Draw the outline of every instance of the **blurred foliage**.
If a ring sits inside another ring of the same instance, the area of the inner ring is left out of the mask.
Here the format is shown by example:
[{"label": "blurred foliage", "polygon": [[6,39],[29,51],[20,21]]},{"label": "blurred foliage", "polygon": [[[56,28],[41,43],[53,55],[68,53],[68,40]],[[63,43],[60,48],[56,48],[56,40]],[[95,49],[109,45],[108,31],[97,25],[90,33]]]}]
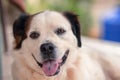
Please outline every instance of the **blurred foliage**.
[{"label": "blurred foliage", "polygon": [[74,13],[78,15],[79,15],[79,16],[81,27],[82,31],[81,29],[83,35],[86,35],[88,31],[88,30],[91,26],[92,21],[91,19],[90,12],[90,8],[91,4],[95,1],[93,0],[63,0],[65,1],[61,0],[28,0],[28,1],[26,0],[27,8],[27,12],[32,13],[32,14],[38,12],[46,10],[50,10],[63,11],[69,11]]}]

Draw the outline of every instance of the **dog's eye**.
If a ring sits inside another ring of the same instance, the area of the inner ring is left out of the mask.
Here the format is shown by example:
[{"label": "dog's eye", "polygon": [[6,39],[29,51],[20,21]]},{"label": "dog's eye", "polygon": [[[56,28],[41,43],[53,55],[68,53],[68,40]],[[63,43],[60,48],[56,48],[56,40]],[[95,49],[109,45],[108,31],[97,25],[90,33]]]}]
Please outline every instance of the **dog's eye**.
[{"label": "dog's eye", "polygon": [[41,35],[37,32],[31,32],[30,36],[32,39],[36,39]]},{"label": "dog's eye", "polygon": [[59,28],[54,32],[58,35],[61,35],[66,32],[63,28]]}]

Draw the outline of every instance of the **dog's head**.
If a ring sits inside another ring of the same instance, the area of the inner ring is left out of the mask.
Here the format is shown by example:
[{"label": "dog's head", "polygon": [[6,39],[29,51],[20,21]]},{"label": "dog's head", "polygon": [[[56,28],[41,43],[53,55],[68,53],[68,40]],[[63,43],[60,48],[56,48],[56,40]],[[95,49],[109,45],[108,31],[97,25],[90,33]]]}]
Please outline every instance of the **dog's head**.
[{"label": "dog's head", "polygon": [[[40,69],[45,75],[49,76],[53,76],[59,73],[60,71],[61,66],[65,65],[67,63],[66,61],[68,57],[69,59],[69,55],[73,55],[75,54],[71,53],[71,49],[74,48],[81,47],[80,31],[80,27],[79,22],[76,15],[69,12],[59,13],[60,12],[50,11],[47,11],[39,13],[32,15],[21,15],[14,23],[13,28],[13,32],[15,40],[16,46],[15,44],[15,49],[18,51],[17,55],[21,56],[24,61],[24,63],[28,65],[31,68],[38,71]],[[35,69],[38,68],[39,66],[39,69]]]}]

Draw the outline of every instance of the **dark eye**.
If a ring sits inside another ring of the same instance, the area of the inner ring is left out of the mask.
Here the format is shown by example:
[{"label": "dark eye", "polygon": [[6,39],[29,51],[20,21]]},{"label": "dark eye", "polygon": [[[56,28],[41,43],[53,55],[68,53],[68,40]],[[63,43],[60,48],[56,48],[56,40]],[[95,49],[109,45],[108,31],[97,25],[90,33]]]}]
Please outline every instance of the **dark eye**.
[{"label": "dark eye", "polygon": [[63,28],[59,28],[54,32],[58,35],[61,35],[66,32]]},{"label": "dark eye", "polygon": [[30,36],[32,39],[36,39],[41,35],[37,32],[31,32]]}]

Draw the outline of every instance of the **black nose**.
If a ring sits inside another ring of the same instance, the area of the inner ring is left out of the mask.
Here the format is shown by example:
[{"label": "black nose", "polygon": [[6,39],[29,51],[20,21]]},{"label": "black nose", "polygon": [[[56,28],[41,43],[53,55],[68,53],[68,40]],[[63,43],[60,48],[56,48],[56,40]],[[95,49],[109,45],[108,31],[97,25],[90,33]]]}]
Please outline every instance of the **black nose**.
[{"label": "black nose", "polygon": [[54,52],[54,48],[55,48],[53,44],[51,43],[45,43],[41,45],[40,49],[43,54],[55,53]]}]

